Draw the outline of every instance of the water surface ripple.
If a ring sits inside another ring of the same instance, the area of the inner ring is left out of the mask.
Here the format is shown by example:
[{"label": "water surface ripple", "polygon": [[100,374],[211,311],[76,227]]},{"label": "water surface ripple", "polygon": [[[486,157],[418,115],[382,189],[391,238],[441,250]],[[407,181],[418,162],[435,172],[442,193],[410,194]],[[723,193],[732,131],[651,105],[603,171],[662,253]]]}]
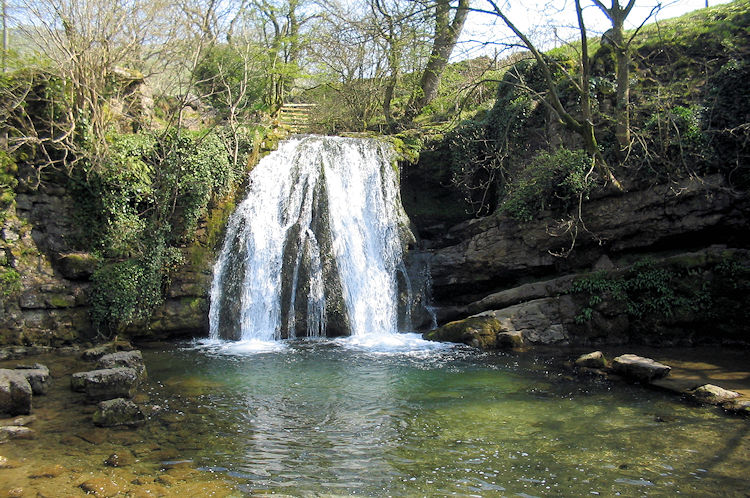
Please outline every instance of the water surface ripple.
[{"label": "water surface ripple", "polygon": [[689,407],[667,395],[637,387],[571,378],[551,366],[559,362],[532,355],[481,354],[467,348],[429,345],[405,334],[398,343],[359,343],[350,339],[293,341],[273,349],[215,342],[191,343],[175,349],[145,352],[153,384],[150,397],[185,415],[174,443],[203,469],[236,477],[247,492],[265,490],[290,494],[433,495],[538,496],[714,494],[741,495],[748,489],[748,426],[745,420],[721,416],[714,409]]}]

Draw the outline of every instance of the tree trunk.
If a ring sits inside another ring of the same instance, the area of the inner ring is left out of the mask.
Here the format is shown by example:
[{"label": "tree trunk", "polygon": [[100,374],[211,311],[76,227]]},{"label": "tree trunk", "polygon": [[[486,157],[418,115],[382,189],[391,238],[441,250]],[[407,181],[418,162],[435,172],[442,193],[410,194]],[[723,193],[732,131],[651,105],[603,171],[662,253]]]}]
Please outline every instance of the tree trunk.
[{"label": "tree trunk", "polygon": [[630,127],[629,104],[630,87],[629,83],[630,73],[630,57],[629,48],[625,42],[623,24],[625,19],[617,17],[613,22],[613,39],[616,58],[616,101],[615,105],[616,133],[616,137],[621,150],[625,150],[630,147]]},{"label": "tree trunk", "polygon": [[435,31],[432,51],[420,83],[419,93],[414,97],[409,105],[404,120],[410,121],[437,96],[441,76],[455,47],[469,11],[469,0],[460,0],[453,20],[450,19],[450,0],[436,0]]}]

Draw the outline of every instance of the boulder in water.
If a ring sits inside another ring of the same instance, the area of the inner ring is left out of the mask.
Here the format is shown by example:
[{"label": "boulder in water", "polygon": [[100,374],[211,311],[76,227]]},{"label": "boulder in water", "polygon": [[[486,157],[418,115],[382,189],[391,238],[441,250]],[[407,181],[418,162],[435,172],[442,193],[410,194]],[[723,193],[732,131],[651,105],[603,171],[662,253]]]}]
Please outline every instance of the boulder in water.
[{"label": "boulder in water", "polygon": [[423,334],[424,339],[432,341],[442,341],[458,343],[462,343],[482,349],[494,349],[497,344],[497,336],[502,328],[501,324],[496,318],[488,316],[476,316],[465,319],[448,323],[436,329]]},{"label": "boulder in water", "polygon": [[141,424],[145,421],[145,417],[139,406],[129,400],[122,398],[118,398],[100,402],[97,410],[93,416],[93,421],[95,425],[105,427],[119,426],[123,425],[132,426]]},{"label": "boulder in water", "polygon": [[606,368],[607,364],[606,359],[601,351],[596,351],[591,353],[590,353],[579,356],[575,361],[576,367],[580,367],[602,369]]},{"label": "boulder in water", "polygon": [[666,376],[670,372],[671,368],[652,359],[643,357],[633,354],[626,354],[616,357],[612,362],[612,368],[615,373],[642,382],[647,383]]},{"label": "boulder in water", "polygon": [[88,399],[97,401],[118,398],[131,398],[138,384],[138,377],[137,373],[134,369],[125,367],[119,367],[115,368],[102,369],[72,374],[71,387],[74,391],[85,392]]},{"label": "boulder in water", "polygon": [[48,390],[50,381],[50,375],[49,370],[45,365],[37,364],[31,365],[20,365],[16,367],[17,371],[26,378],[30,385],[34,394],[46,394]]},{"label": "boulder in water", "polygon": [[700,386],[690,392],[691,397],[695,400],[703,403],[716,404],[720,404],[737,398],[741,395],[736,392],[724,389],[718,386],[710,384],[707,384]]},{"label": "boulder in water", "polygon": [[142,355],[140,351],[136,350],[130,351],[123,351],[107,354],[101,357],[97,363],[97,367],[100,369],[107,369],[121,367],[131,368],[136,371],[136,372],[140,381],[145,380],[147,374]]},{"label": "boulder in water", "polygon": [[12,416],[30,414],[32,406],[32,388],[25,376],[17,370],[4,369],[0,369],[0,413],[8,414]]},{"label": "boulder in water", "polygon": [[35,431],[27,427],[21,426],[2,426],[0,429],[0,441],[7,439],[33,439],[35,436]]}]

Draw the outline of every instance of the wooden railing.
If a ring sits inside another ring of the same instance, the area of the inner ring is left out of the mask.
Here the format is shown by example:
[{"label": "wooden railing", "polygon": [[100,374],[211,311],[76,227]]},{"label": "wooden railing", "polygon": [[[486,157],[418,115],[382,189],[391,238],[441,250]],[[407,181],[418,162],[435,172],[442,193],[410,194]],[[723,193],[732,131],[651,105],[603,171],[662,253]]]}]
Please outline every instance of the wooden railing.
[{"label": "wooden railing", "polygon": [[279,109],[278,116],[278,120],[280,124],[289,128],[295,133],[304,133],[309,131],[310,125],[310,116],[316,106],[315,104],[289,103],[284,105]]}]

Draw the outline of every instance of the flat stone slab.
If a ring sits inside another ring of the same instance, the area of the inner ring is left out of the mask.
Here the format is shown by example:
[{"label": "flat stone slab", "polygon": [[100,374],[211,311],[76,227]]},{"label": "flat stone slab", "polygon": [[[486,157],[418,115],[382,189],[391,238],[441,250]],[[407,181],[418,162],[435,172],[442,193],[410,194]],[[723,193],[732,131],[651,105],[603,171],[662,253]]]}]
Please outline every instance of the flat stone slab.
[{"label": "flat stone slab", "polygon": [[690,394],[693,399],[700,402],[712,404],[720,404],[734,399],[740,397],[739,393],[721,388],[721,387],[711,384],[705,384],[691,391]]},{"label": "flat stone slab", "polygon": [[125,367],[120,367],[116,368],[102,369],[85,372],[74,373],[71,379],[71,387],[74,391],[81,392],[85,392],[88,399],[98,401],[119,398],[131,398],[138,384],[138,377],[137,373],[134,369]]},{"label": "flat stone slab", "polygon": [[671,367],[658,362],[652,359],[643,357],[633,354],[626,354],[616,357],[612,362],[612,368],[615,373],[642,382],[652,382],[653,380],[665,377],[670,372]]},{"label": "flat stone slab", "polygon": [[140,380],[144,380],[147,375],[146,369],[141,352],[137,350],[130,351],[123,351],[107,354],[103,356],[98,360],[97,365],[98,369],[106,369],[120,367],[125,367],[134,369],[138,375]]}]

